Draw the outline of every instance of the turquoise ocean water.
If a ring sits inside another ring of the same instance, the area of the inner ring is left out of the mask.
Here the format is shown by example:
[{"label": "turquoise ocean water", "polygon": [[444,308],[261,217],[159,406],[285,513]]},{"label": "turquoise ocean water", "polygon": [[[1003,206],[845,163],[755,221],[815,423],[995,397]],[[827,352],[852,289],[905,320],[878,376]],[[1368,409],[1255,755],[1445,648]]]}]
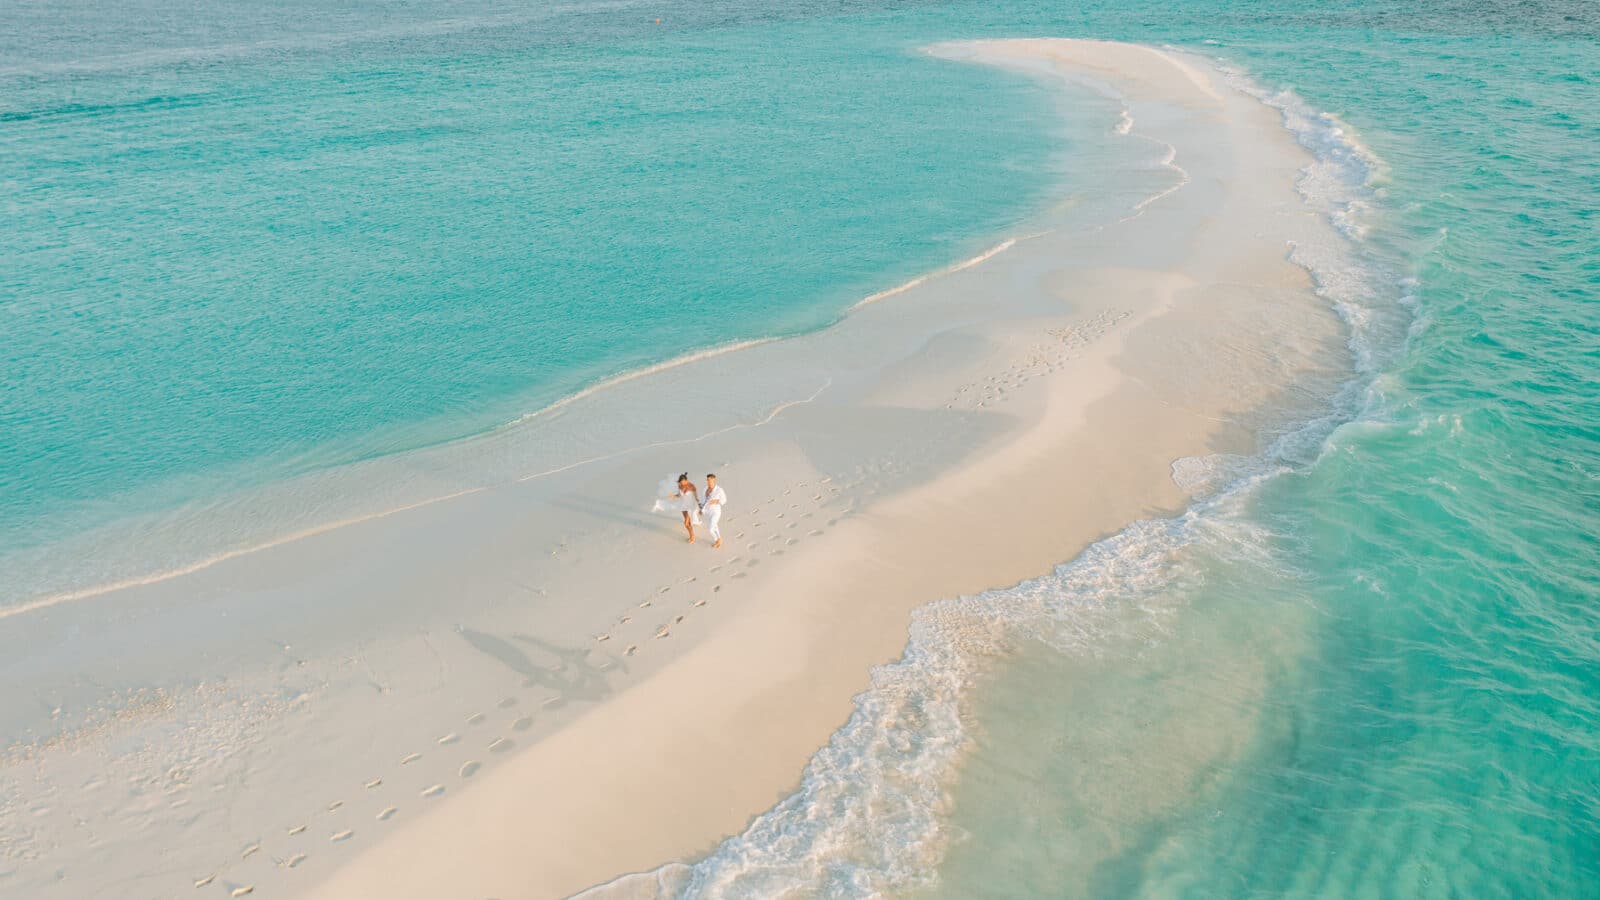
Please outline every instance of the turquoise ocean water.
[{"label": "turquoise ocean water", "polygon": [[[0,546],[37,546],[122,515],[203,502],[213,493],[479,432],[612,374],[716,343],[820,327],[861,296],[974,252],[1072,175],[1071,137],[1042,129],[1049,103],[1032,85],[913,53],[931,40],[1020,35],[1096,36],[1173,45],[1219,59],[1275,106],[1321,161],[1301,189],[1350,236],[1343,253],[1314,262],[1321,289],[1349,320],[1359,371],[1326,413],[1248,460],[1215,461],[1188,514],[1133,526],[1038,582],[930,607],[917,616],[905,660],[878,672],[854,719],[812,763],[801,791],[680,876],[689,893],[982,896],[1594,896],[1600,881],[1600,116],[1600,12],[1587,2],[996,3],[699,4],[692,13],[632,3],[579,3],[533,12],[486,3],[345,8],[151,3],[109,15],[89,5],[14,4],[0,43],[0,172],[7,226],[0,233]],[[1009,623],[1002,652],[972,654],[949,624],[973,616]]]}]

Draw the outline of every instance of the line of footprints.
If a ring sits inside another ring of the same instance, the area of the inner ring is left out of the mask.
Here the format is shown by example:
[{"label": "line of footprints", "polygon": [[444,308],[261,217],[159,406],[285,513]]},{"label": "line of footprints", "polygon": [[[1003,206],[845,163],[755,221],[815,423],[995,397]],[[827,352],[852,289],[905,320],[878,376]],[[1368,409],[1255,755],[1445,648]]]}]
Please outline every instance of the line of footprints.
[{"label": "line of footprints", "polygon": [[[824,512],[841,490],[829,477],[814,483],[800,482],[789,486],[743,514],[731,514],[725,519],[723,552],[714,556],[703,586],[699,576],[689,576],[672,585],[657,586],[652,595],[615,619],[612,628],[594,638],[603,653],[611,642],[631,641],[621,651],[621,657],[634,657],[648,641],[667,639],[699,609],[708,605],[732,580],[742,579],[766,557],[780,556],[806,538],[819,536],[849,512],[848,507]],[[688,605],[657,620],[645,637],[637,633],[650,613],[673,607],[668,596],[674,589],[691,598]],[[305,862],[310,854],[300,849],[273,856],[278,869],[293,870]],[[327,843],[340,844],[355,836],[346,814],[327,837]],[[285,828],[285,839],[306,848],[310,820]],[[498,736],[484,746],[490,754],[503,754],[516,746],[510,737]],[[254,894],[255,885],[224,881],[220,886],[236,898]],[[467,758],[457,769],[458,778],[469,779],[482,769],[482,761]],[[192,882],[197,890],[215,884],[227,874],[225,866]],[[608,652],[596,668],[599,672],[626,671],[617,657]],[[510,723],[511,730],[524,733],[534,725],[534,715],[521,714]],[[463,734],[452,730],[435,740],[439,747],[451,747],[464,742]],[[374,816],[377,823],[389,822],[401,811],[397,805],[386,805]],[[264,841],[254,841],[240,851],[240,862],[264,851]],[[419,791],[422,799],[436,798],[448,790],[445,784],[433,784]],[[498,701],[499,710],[520,712],[521,701],[513,696]],[[490,717],[479,711],[464,718],[469,729],[484,725]],[[376,776],[362,785],[363,793],[383,790],[385,779]],[[321,815],[339,815],[345,804],[341,799],[329,803]],[[398,761],[403,768],[423,759],[423,752],[411,752]],[[555,709],[567,701],[559,695],[542,701],[542,709]],[[557,675],[569,668],[567,661],[551,667]],[[528,678],[523,686],[534,689],[539,682]]]},{"label": "line of footprints", "polygon": [[[707,605],[732,580],[747,578],[751,569],[761,564],[763,557],[778,557],[806,539],[819,536],[850,511],[844,508],[830,514],[823,511],[842,490],[826,477],[815,483],[798,482],[739,515],[730,514],[724,524],[723,556],[707,570],[710,577],[689,576],[672,585],[660,585],[632,611],[619,615],[610,630],[595,636],[596,642],[629,641],[621,652],[627,658],[641,652],[642,641],[668,639],[674,627],[683,625],[696,610]],[[694,596],[688,607],[656,620],[655,611],[670,606],[669,594],[674,590]],[[651,619],[656,625],[636,640],[643,619]]]},{"label": "line of footprints", "polygon": [[[277,867],[286,870],[297,868],[309,857],[308,852],[299,851],[273,857]],[[336,827],[330,831],[327,841],[335,845],[350,840],[355,834],[354,827]],[[285,838],[306,841],[310,820],[285,828]],[[513,748],[515,743],[507,737],[498,737],[488,744],[486,749],[491,753],[502,753]],[[468,759],[456,770],[462,779],[470,778],[482,768],[482,762]],[[238,898],[252,894],[256,890],[253,884],[231,884],[229,896]],[[376,822],[388,822],[400,811],[397,805],[386,805],[374,817]],[[192,886],[204,889],[226,873],[222,869],[195,880]],[[239,860],[246,860],[263,851],[263,841],[255,841],[243,848]],[[438,738],[436,742],[440,747],[459,744],[463,739],[459,733],[451,732]],[[437,797],[446,791],[446,785],[434,784],[419,791],[422,798]],[[512,730],[526,731],[533,723],[532,715],[522,715],[511,723]],[[385,786],[383,777],[375,777],[362,785],[363,792],[377,791]],[[468,726],[482,725],[489,719],[484,713],[474,713],[465,719]],[[338,799],[328,804],[324,812],[328,815],[339,814],[345,805],[344,801]],[[398,761],[400,766],[407,766],[423,758],[421,752],[411,752]],[[515,696],[500,700],[499,707],[504,710],[514,710],[520,702]],[[546,706],[558,705],[547,701]]]},{"label": "line of footprints", "polygon": [[1002,373],[962,386],[955,391],[946,408],[963,407],[980,408],[1006,401],[1008,391],[1024,386],[1032,379],[1055,371],[1078,354],[1085,347],[1102,337],[1128,316],[1128,312],[1106,310],[1078,325],[1045,330],[1049,340],[1037,345],[1026,359],[1009,367]]}]

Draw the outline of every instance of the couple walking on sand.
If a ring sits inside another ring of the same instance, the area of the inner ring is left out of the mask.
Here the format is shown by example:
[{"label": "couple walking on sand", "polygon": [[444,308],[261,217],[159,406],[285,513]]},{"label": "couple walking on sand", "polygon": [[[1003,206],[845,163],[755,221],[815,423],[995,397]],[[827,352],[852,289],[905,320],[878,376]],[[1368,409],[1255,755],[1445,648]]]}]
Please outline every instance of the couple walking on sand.
[{"label": "couple walking on sand", "polygon": [[703,515],[714,548],[721,548],[720,520],[726,500],[726,493],[718,484],[716,474],[706,474],[704,498],[686,473],[682,473],[676,481],[676,492],[672,496],[682,513],[689,543],[695,543],[695,526],[700,523]]}]

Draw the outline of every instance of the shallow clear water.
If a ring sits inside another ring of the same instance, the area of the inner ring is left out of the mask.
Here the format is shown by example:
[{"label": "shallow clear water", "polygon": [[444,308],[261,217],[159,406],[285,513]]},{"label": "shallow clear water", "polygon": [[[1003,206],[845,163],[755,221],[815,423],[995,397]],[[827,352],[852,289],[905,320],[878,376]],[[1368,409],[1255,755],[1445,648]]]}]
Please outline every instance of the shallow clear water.
[{"label": "shallow clear water", "polygon": [[[353,24],[332,9],[278,13],[138,16],[139,37],[112,23],[87,39],[116,59],[95,64],[47,5],[23,9],[46,40],[0,43],[0,168],[13,227],[0,232],[0,329],[8,389],[0,403],[0,538],[44,541],[133,496],[152,506],[201,495],[243,471],[257,479],[434,441],[497,423],[599,376],[722,340],[815,327],[861,295],[965,254],[1020,217],[1071,164],[1030,85],[909,53],[930,40],[1028,33],[1166,42],[1223,59],[1265,90],[1329,164],[1303,188],[1350,229],[1349,253],[1320,263],[1323,289],[1350,315],[1363,369],[1327,419],[1265,454],[1249,480],[1170,522],[1142,523],[1036,583],[929,607],[918,615],[906,661],[879,672],[855,719],[808,771],[806,788],[685,874],[695,890],[740,894],[1007,896],[1590,896],[1600,881],[1600,256],[1600,24],[1590,3],[1140,2],[932,4],[885,10],[715,3],[659,34],[617,23],[658,14],[626,3],[483,25],[503,8],[457,9],[447,25],[422,4]],[[972,618],[1009,621],[1004,649],[959,638]],[[278,43],[238,49],[229,29],[258,27]],[[950,117],[942,104],[982,99],[985,116]],[[157,45],[158,61],[122,59]]]}]

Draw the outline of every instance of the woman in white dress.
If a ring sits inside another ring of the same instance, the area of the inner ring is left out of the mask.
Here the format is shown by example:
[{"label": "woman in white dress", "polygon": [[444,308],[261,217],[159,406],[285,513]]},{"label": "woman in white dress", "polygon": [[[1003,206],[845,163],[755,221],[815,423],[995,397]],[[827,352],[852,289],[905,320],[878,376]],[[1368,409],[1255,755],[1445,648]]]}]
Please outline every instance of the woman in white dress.
[{"label": "woman in white dress", "polygon": [[[685,472],[677,478],[676,489],[670,499],[676,501],[677,507],[681,512],[689,543],[695,543],[695,527],[700,521],[700,505],[697,488]],[[658,501],[658,509],[662,504]]]}]

